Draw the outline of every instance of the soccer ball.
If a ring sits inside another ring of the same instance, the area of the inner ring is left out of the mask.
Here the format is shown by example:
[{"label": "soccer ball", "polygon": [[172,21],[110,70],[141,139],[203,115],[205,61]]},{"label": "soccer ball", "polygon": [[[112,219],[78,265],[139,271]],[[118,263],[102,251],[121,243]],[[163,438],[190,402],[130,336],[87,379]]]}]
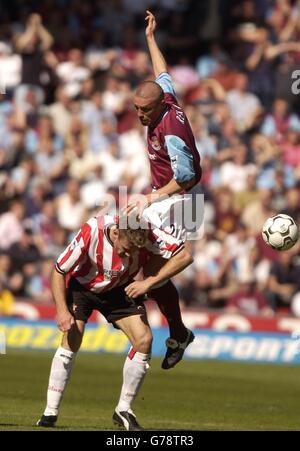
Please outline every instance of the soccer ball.
[{"label": "soccer ball", "polygon": [[285,214],[279,214],[267,219],[263,227],[262,234],[264,241],[271,247],[276,250],[282,251],[290,249],[297,242],[298,236],[298,228],[293,218]]}]

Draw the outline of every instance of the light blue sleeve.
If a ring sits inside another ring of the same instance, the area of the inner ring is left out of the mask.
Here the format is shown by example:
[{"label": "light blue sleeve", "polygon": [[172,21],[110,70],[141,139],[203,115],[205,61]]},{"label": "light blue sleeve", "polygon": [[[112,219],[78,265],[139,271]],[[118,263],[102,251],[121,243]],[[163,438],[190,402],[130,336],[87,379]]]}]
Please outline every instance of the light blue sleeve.
[{"label": "light blue sleeve", "polygon": [[156,78],[155,82],[159,84],[161,87],[164,93],[170,93],[176,97],[176,95],[172,80],[172,79],[169,73],[165,72],[163,72]]},{"label": "light blue sleeve", "polygon": [[186,182],[192,179],[196,175],[193,164],[193,157],[191,152],[189,148],[183,140],[177,136],[171,135],[166,135],[165,138],[167,149],[171,161],[171,165],[175,180],[180,183]]}]

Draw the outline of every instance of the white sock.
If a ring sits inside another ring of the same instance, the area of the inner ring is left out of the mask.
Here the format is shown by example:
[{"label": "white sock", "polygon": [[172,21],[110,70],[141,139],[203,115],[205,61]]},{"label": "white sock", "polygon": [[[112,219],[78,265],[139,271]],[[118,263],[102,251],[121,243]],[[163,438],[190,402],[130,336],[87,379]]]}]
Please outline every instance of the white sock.
[{"label": "white sock", "polygon": [[118,411],[126,411],[131,410],[131,406],[138,393],[139,390],[143,382],[146,372],[150,368],[149,363],[152,354],[146,354],[135,351],[131,348],[125,361],[123,369],[123,383],[120,397],[119,402],[117,408]]},{"label": "white sock", "polygon": [[76,353],[65,349],[59,346],[53,358],[50,374],[47,395],[47,405],[43,415],[47,415],[45,416],[53,415],[57,416],[60,404],[63,397],[64,391],[71,374],[72,367],[76,356]]}]

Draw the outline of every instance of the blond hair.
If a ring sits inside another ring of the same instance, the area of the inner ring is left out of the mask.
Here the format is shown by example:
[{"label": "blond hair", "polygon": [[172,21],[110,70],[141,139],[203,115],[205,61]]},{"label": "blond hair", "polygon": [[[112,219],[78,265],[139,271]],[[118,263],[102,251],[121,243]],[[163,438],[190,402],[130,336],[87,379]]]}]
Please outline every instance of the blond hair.
[{"label": "blond hair", "polygon": [[[144,247],[146,244],[148,237],[148,229],[142,226],[142,221],[138,220],[134,224],[138,227],[132,228],[131,228],[128,221],[129,217],[127,216],[123,216],[119,218],[119,224],[118,224],[121,235],[126,236],[130,243],[135,246],[139,248]],[[126,228],[124,227],[120,228],[121,223],[122,225],[126,224]]]},{"label": "blond hair", "polygon": [[127,238],[130,244],[136,247],[141,248],[145,246],[147,241],[147,230],[141,229],[132,229],[129,228],[125,229],[119,229],[120,237],[120,238],[124,237]]}]

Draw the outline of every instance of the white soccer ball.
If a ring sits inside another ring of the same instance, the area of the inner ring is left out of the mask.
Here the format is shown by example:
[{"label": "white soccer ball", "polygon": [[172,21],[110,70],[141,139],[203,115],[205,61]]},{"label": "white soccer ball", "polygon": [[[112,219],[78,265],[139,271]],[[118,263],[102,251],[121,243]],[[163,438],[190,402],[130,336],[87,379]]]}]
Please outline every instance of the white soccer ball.
[{"label": "white soccer ball", "polygon": [[263,227],[262,234],[264,241],[271,247],[276,250],[282,251],[287,250],[294,246],[298,239],[298,228],[293,218],[285,214],[278,214],[266,220]]}]

